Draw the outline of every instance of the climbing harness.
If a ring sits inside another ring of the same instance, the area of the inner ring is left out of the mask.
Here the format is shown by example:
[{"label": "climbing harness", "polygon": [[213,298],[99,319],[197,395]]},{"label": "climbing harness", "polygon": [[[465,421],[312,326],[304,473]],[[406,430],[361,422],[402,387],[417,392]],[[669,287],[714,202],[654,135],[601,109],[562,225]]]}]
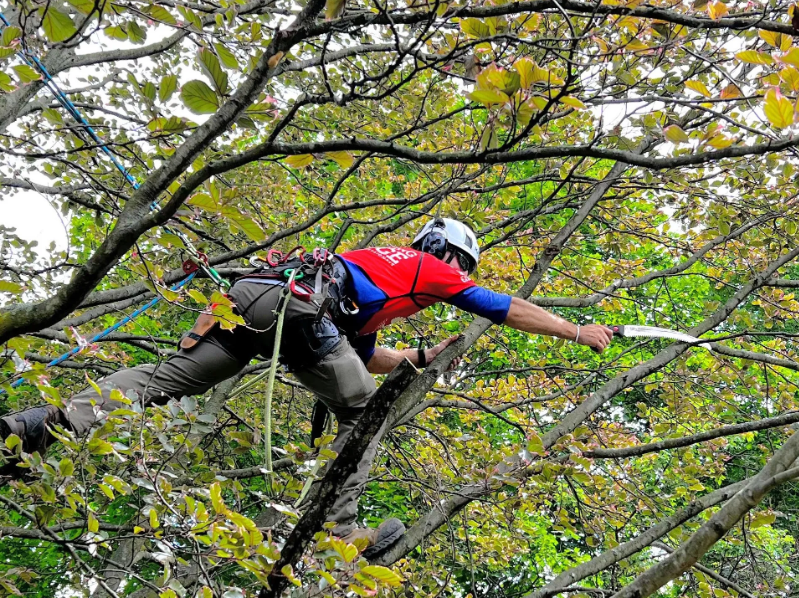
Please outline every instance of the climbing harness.
[{"label": "climbing harness", "polygon": [[[682,332],[664,328],[648,326],[632,325],[607,325],[615,334],[624,337],[668,338],[688,343],[698,343],[700,339]],[[699,343],[698,346],[709,350],[713,350],[709,343]]]},{"label": "climbing harness", "polygon": [[[326,248],[315,248],[310,254],[303,246],[298,245],[286,253],[273,249],[268,250],[266,259],[252,258],[251,263],[257,270],[238,279],[237,281],[270,284],[278,284],[286,282],[289,290],[294,297],[306,303],[316,303],[318,306],[316,322],[320,321],[326,313],[330,313],[334,321],[341,321],[340,316],[351,316],[358,313],[358,306],[345,294],[346,269]],[[292,278],[295,269],[298,273]]]}]

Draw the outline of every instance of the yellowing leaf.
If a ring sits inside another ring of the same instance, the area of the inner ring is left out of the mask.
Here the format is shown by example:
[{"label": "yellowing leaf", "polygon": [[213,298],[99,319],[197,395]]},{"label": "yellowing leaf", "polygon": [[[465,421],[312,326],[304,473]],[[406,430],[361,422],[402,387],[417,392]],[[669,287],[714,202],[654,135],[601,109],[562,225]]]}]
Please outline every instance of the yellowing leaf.
[{"label": "yellowing leaf", "polygon": [[325,9],[325,16],[327,20],[337,19],[343,14],[346,7],[346,0],[326,0]]},{"label": "yellowing leaf", "polygon": [[208,302],[207,298],[199,291],[195,289],[190,289],[188,292],[189,296],[196,302],[202,305],[206,305]]},{"label": "yellowing leaf", "polygon": [[779,33],[763,30],[758,30],[759,37],[773,47],[783,51],[787,50],[791,45],[791,39],[789,36]]},{"label": "yellowing leaf", "polygon": [[580,110],[586,109],[587,108],[585,104],[577,98],[571,96],[567,96],[560,99],[560,103],[561,102],[566,105],[574,108]]},{"label": "yellowing leaf", "polygon": [[682,128],[675,124],[676,125],[671,125],[664,128],[663,131],[666,138],[673,143],[677,144],[682,143],[686,143],[689,141],[689,137]]},{"label": "yellowing leaf", "polygon": [[780,71],[779,74],[780,78],[791,90],[795,91],[799,90],[799,70],[791,66],[788,66]]},{"label": "yellowing leaf", "polygon": [[719,1],[710,1],[707,6],[708,13],[711,19],[719,19],[724,16],[729,12],[727,6],[723,2]]},{"label": "yellowing leaf", "polygon": [[789,64],[795,66],[799,66],[799,48],[792,48],[783,54],[779,59],[781,62]]},{"label": "yellowing leaf", "polygon": [[495,90],[485,89],[481,89],[470,93],[468,95],[471,99],[488,107],[495,104],[504,104],[510,101],[509,96],[503,92]]},{"label": "yellowing leaf", "polygon": [[752,50],[748,50],[737,53],[735,56],[740,60],[747,63],[764,65],[773,63],[773,59],[769,54]]},{"label": "yellowing leaf", "polygon": [[351,153],[346,151],[338,151],[336,152],[329,152],[324,155],[329,158],[333,160],[340,166],[345,169],[351,167],[355,160]]},{"label": "yellowing leaf", "polygon": [[706,86],[701,82],[696,80],[686,81],[686,87],[692,90],[697,92],[706,97],[711,97],[710,93]]},{"label": "yellowing leaf", "polygon": [[198,80],[193,80],[186,83],[183,87],[180,94],[181,99],[186,107],[193,112],[197,114],[208,114],[213,113],[219,108],[219,101],[215,93],[205,82]]},{"label": "yellowing leaf", "polygon": [[625,44],[623,49],[627,51],[637,52],[640,51],[645,51],[651,48],[636,38],[634,38]]},{"label": "yellowing leaf", "polygon": [[392,587],[396,587],[402,584],[402,578],[391,570],[383,566],[369,565],[362,568],[360,572],[370,576]]},{"label": "yellowing leaf", "polygon": [[290,156],[286,158],[286,163],[290,166],[294,168],[302,168],[306,167],[312,163],[314,158],[312,154],[302,154]]},{"label": "yellowing leaf", "polygon": [[716,135],[707,142],[707,144],[716,149],[723,149],[733,144],[733,140],[723,135]]},{"label": "yellowing leaf", "polygon": [[740,89],[734,84],[730,84],[721,89],[720,99],[732,99],[742,97],[742,93]]},{"label": "yellowing leaf", "polygon": [[791,102],[776,90],[770,89],[765,96],[764,112],[769,122],[776,128],[783,128],[787,127],[793,123],[794,113],[794,108]]},{"label": "yellowing leaf", "polygon": [[541,67],[536,63],[530,59],[526,57],[516,61],[514,67],[520,75],[520,83],[522,88],[528,88],[533,84],[541,82],[553,85],[563,84],[563,80],[558,76],[548,70]]},{"label": "yellowing leaf", "polygon": [[353,561],[357,557],[358,553],[358,548],[351,544],[347,544],[343,549],[341,553],[342,557],[343,557],[344,561],[348,563]]},{"label": "yellowing leaf", "polygon": [[158,514],[155,508],[151,508],[149,512],[149,521],[151,528],[156,529],[160,526],[158,518]]},{"label": "yellowing leaf", "polygon": [[0,281],[0,292],[16,294],[23,292],[23,286],[18,283],[7,281]]},{"label": "yellowing leaf", "polygon": [[89,532],[97,533],[99,530],[99,522],[93,513],[89,513],[88,518],[87,524]]},{"label": "yellowing leaf", "polygon": [[214,511],[219,514],[223,514],[227,512],[227,509],[223,500],[221,496],[221,487],[218,482],[214,482],[210,488],[210,494]]},{"label": "yellowing leaf", "polygon": [[774,522],[776,518],[776,514],[773,513],[769,514],[762,514],[754,517],[751,521],[749,525],[750,529],[756,529],[763,526],[768,525]]}]

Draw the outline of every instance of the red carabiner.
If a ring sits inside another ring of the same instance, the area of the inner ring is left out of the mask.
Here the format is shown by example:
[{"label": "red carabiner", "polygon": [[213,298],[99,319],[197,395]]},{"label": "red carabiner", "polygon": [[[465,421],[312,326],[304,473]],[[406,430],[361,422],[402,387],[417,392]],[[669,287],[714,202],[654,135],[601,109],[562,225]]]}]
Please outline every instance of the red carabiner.
[{"label": "red carabiner", "polygon": [[304,292],[297,289],[296,284],[296,280],[292,279],[289,284],[289,289],[292,294],[298,299],[304,302],[311,303],[311,293]]},{"label": "red carabiner", "polygon": [[302,258],[306,252],[305,247],[301,245],[297,245],[288,252],[283,258],[281,263],[287,262],[295,251],[298,251],[298,257]]},{"label": "red carabiner", "polygon": [[[283,258],[283,253],[276,249],[270,248],[267,253],[266,261],[271,267],[276,267],[285,260]],[[273,256],[278,256],[274,260]]]}]

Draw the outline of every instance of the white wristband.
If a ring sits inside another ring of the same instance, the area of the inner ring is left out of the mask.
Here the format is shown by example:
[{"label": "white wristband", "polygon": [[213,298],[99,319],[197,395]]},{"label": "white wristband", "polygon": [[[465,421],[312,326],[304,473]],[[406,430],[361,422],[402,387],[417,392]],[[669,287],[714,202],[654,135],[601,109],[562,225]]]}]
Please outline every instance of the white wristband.
[{"label": "white wristband", "polygon": [[577,329],[576,336],[574,340],[574,342],[578,342],[579,341],[580,333],[580,325],[577,325]]}]

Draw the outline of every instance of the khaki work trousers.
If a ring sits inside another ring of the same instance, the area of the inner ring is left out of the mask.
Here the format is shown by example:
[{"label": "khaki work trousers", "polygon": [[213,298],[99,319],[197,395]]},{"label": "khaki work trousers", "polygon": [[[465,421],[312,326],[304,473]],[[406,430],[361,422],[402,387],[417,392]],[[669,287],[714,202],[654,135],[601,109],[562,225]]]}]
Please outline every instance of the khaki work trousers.
[{"label": "khaki work trousers", "polygon": [[[105,414],[122,406],[110,400],[110,391],[115,388],[131,399],[133,395],[145,405],[160,405],[182,396],[202,394],[215,385],[239,372],[245,364],[227,351],[216,339],[206,338],[190,350],[180,350],[159,366],[147,365],[119,371],[101,380],[98,384],[102,391],[102,398],[90,387],[66,401],[65,415],[76,433],[82,434],[101,421]],[[318,396],[337,418],[338,432],[331,449],[339,453],[376,390],[374,379],[347,340],[342,335],[340,344],[316,365],[292,372],[305,387]],[[233,331],[237,345],[248,348],[244,355],[250,359],[259,354],[270,359],[273,350],[277,307],[283,286],[241,282],[233,286],[229,293],[248,327],[238,327]],[[330,511],[329,520],[337,523],[334,534],[345,535],[354,529],[359,496],[364,489],[381,434],[378,434],[365,453],[355,473],[349,477]],[[317,306],[291,297],[284,321],[288,327],[292,319],[316,314]],[[284,334],[281,344],[283,349],[297,339]]]}]

